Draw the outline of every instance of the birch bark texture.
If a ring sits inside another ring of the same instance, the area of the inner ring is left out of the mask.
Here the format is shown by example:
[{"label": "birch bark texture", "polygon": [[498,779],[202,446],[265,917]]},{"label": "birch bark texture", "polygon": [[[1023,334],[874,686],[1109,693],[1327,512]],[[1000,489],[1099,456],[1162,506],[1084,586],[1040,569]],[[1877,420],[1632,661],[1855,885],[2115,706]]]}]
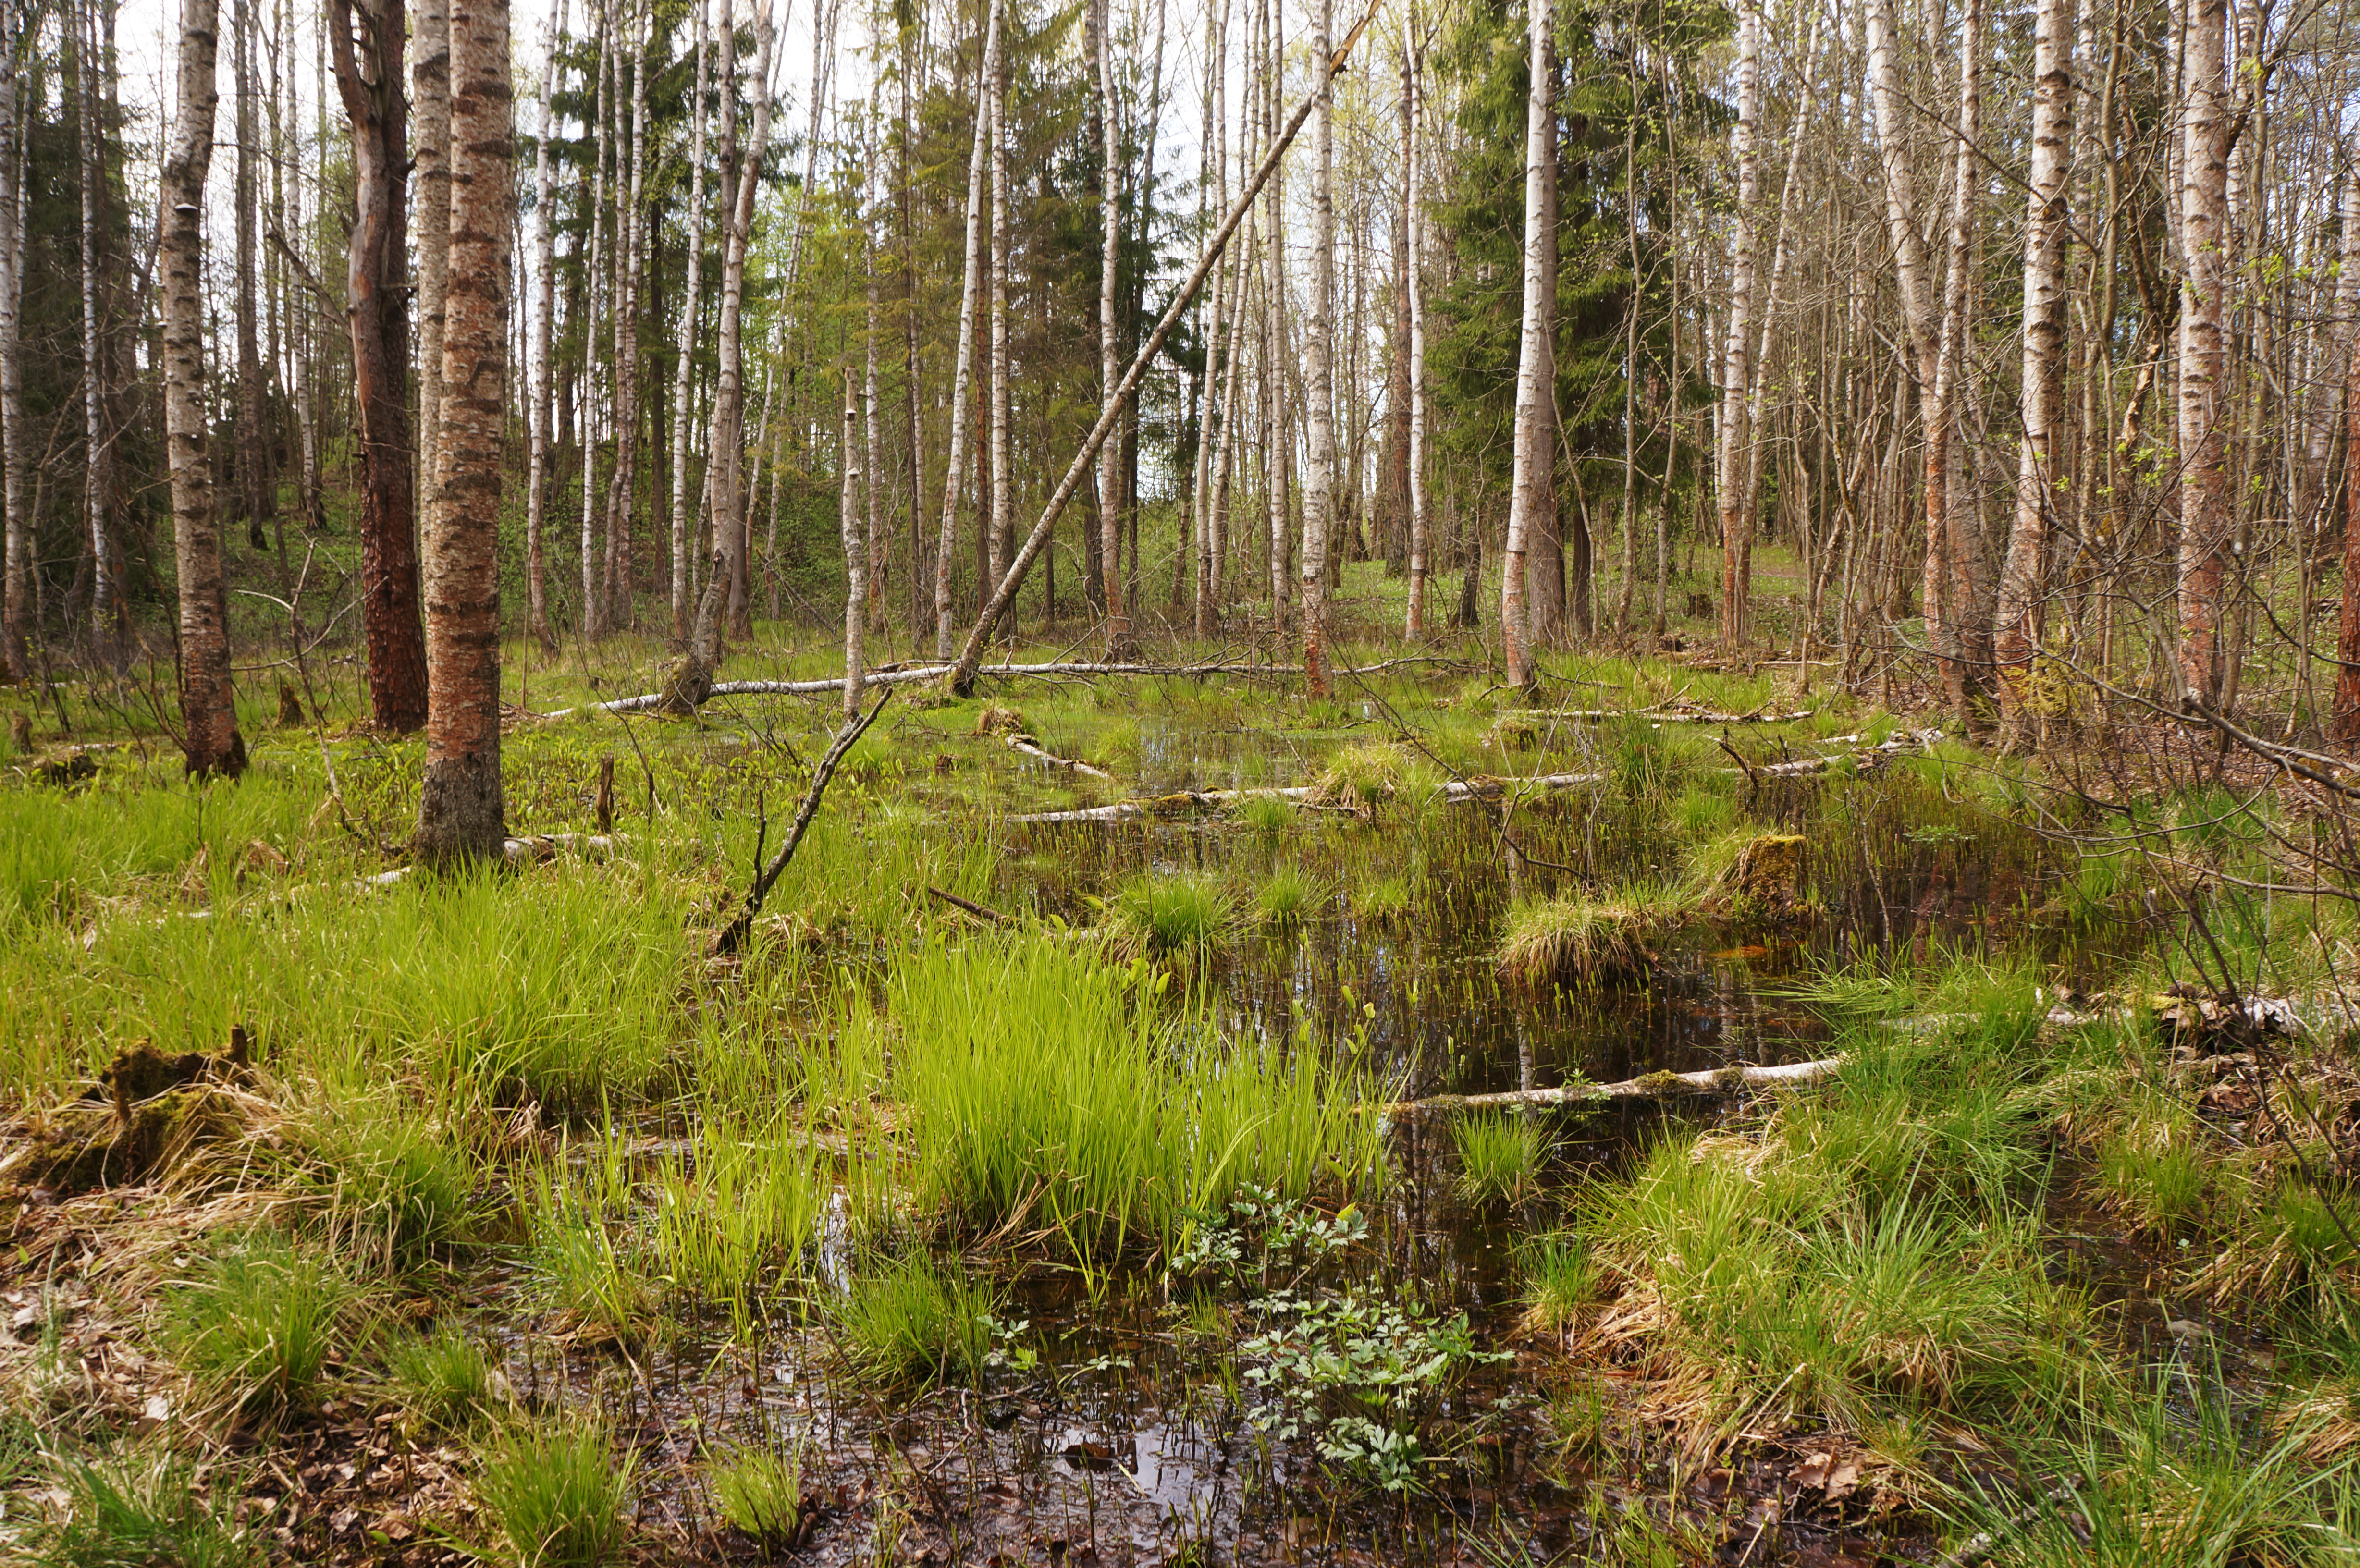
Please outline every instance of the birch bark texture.
[{"label": "birch bark texture", "polygon": [[691,107],[691,186],[683,223],[686,254],[683,299],[674,344],[675,357],[670,437],[671,605],[674,639],[686,640],[693,611],[694,561],[697,530],[691,506],[689,435],[694,383],[694,355],[700,303],[701,266],[705,238],[705,178],[712,14],[711,0],[698,0],[693,103]]},{"label": "birch bark texture", "polygon": [[17,150],[21,136],[20,84],[16,62],[27,19],[22,0],[0,0],[0,513],[5,513],[5,570],[0,570],[0,667],[11,681],[25,680],[30,672],[33,604],[30,590],[32,536],[25,493],[26,465],[22,379],[21,313],[23,259]]},{"label": "birch bark texture", "polygon": [[2062,477],[2066,316],[2066,248],[2070,222],[2069,177],[2071,159],[2074,23],[2072,0],[2039,0],[2035,23],[2032,148],[2027,201],[2022,319],[2021,434],[2013,520],[1999,585],[1993,646],[2005,744],[2017,750],[2038,739],[2032,685],[2033,661],[2041,643],[2043,604],[2052,510]]},{"label": "birch bark texture", "polygon": [[497,536],[503,483],[506,372],[514,206],[510,38],[507,0],[474,0],[454,11],[450,23],[449,213],[440,441],[423,551],[430,713],[414,854],[429,868],[498,861],[506,840],[500,757],[499,593]]},{"label": "birch bark texture", "polygon": [[978,72],[974,130],[970,152],[962,299],[955,354],[946,474],[934,568],[935,649],[937,659],[950,659],[953,647],[952,572],[956,522],[967,452],[967,419],[976,313],[983,281],[981,274],[990,129],[989,93],[998,75],[1001,47],[1001,6],[999,0],[989,0],[983,60]]},{"label": "birch bark texture", "polygon": [[1735,87],[1737,115],[1731,140],[1739,175],[1731,253],[1731,275],[1715,449],[1717,507],[1724,559],[1720,631],[1725,644],[1742,645],[1749,632],[1750,554],[1753,532],[1751,388],[1756,242],[1755,217],[1760,184],[1759,126],[1761,109],[1759,60],[1762,24],[1757,0],[1743,0],[1738,13]]},{"label": "birch bark texture", "polygon": [[1306,693],[1316,700],[1328,697],[1327,578],[1337,483],[1334,365],[1335,302],[1335,251],[1332,54],[1333,0],[1319,0],[1315,43],[1315,66],[1318,72],[1314,125],[1311,258],[1311,313],[1306,346],[1308,463],[1301,561],[1302,626]]},{"label": "birch bark texture", "polygon": [[178,589],[182,746],[189,778],[241,775],[247,757],[235,721],[218,514],[215,504],[204,375],[203,203],[213,149],[217,93],[218,0],[182,0],[178,49],[176,113],[159,178],[158,259],[164,378],[163,395]]},{"label": "birch bark texture", "polygon": [[2344,377],[2343,401],[2346,437],[2345,517],[2338,644],[2339,667],[2332,706],[2331,738],[2348,748],[2360,745],[2360,483],[2355,483],[2354,463],[2360,456],[2360,169],[2354,169],[2342,192],[2340,250],[2341,267],[2336,292],[2338,309],[2333,341],[2342,356]]},{"label": "birch bark texture", "polygon": [[2223,681],[2220,642],[2230,524],[2223,388],[2227,284],[2227,89],[2225,80],[2226,0],[2187,0],[2184,29],[2180,202],[2180,250],[2186,275],[2180,314],[2178,439],[2180,467],[2180,534],[2178,556],[2180,648],[2179,675],[2185,698],[2207,704],[2216,701]]},{"label": "birch bark texture", "polygon": [[[566,31],[567,5],[561,0],[552,27],[542,84],[536,157],[533,250],[537,286],[530,330],[528,486],[526,528],[528,630],[546,655],[554,656],[558,648],[547,615],[544,548],[547,501],[552,475],[552,319],[554,314],[553,223],[554,185],[551,145],[554,126],[559,57]],[[698,42],[698,133],[695,180],[702,197],[702,95],[705,40],[701,30]],[[694,239],[690,247],[688,319],[693,321],[696,250]]]},{"label": "birch bark texture", "polygon": [[1542,403],[1551,391],[1544,380],[1549,362],[1546,298],[1548,193],[1548,49],[1553,13],[1551,0],[1529,0],[1529,55],[1522,320],[1515,399],[1510,511],[1502,559],[1502,637],[1509,686],[1530,689],[1535,681],[1525,574],[1526,555],[1543,507],[1553,506],[1553,454],[1546,444]]},{"label": "birch bark texture", "polygon": [[[1100,161],[1101,250],[1098,316],[1102,415],[1116,409],[1116,387],[1120,373],[1117,306],[1120,252],[1120,152],[1115,122],[1110,8],[1105,0],[1084,0],[1090,9],[1095,74],[1094,115]],[[1097,473],[1101,588],[1107,616],[1107,659],[1115,662],[1129,657],[1130,627],[1120,566],[1120,513],[1117,502],[1120,479],[1120,449],[1108,444],[1099,450]]]}]

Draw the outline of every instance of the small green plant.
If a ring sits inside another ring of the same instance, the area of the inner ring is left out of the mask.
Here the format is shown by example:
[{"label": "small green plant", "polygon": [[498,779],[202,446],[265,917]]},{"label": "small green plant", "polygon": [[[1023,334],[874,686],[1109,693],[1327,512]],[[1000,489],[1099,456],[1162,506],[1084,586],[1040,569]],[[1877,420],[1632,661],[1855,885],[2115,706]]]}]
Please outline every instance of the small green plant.
[{"label": "small green plant", "polygon": [[856,1277],[837,1305],[836,1316],[851,1356],[863,1370],[883,1382],[919,1383],[945,1380],[974,1382],[980,1378],[990,1349],[989,1320],[998,1302],[991,1287],[958,1270],[945,1269],[923,1252],[915,1252]]},{"label": "small green plant", "polygon": [[64,1519],[35,1529],[24,1541],[26,1563],[41,1568],[230,1568],[252,1563],[257,1555],[253,1543],[222,1519],[200,1495],[191,1465],[164,1450],[132,1451],[101,1458],[64,1458],[50,1466],[50,1482],[65,1497]]},{"label": "small green plant", "polygon": [[1474,1202],[1513,1202],[1531,1193],[1546,1154],[1546,1144],[1536,1119],[1510,1113],[1480,1113],[1459,1116],[1450,1127],[1460,1166],[1459,1187],[1463,1195]]},{"label": "small green plant", "polygon": [[1248,796],[1237,805],[1237,817],[1242,824],[1258,836],[1273,839],[1282,837],[1296,825],[1297,809],[1287,800],[1266,795]]},{"label": "small green plant", "polygon": [[191,1279],[170,1289],[165,1307],[164,1339],[184,1371],[231,1413],[268,1420],[308,1400],[338,1347],[341,1320],[355,1296],[352,1286],[331,1262],[269,1233],[260,1233],[202,1265]]},{"label": "small green plant", "polygon": [[1580,1236],[1557,1232],[1535,1239],[1519,1252],[1522,1279],[1519,1298],[1525,1308],[1522,1322],[1525,1328],[1535,1333],[1560,1334],[1569,1327],[1581,1311],[1598,1299],[1602,1275],[1586,1243]]},{"label": "small green plant", "polygon": [[805,1508],[800,1452],[782,1453],[768,1448],[739,1448],[718,1456],[708,1468],[707,1480],[716,1511],[735,1530],[773,1550],[792,1549],[799,1541],[811,1518]]},{"label": "small green plant", "polygon": [[1233,923],[1235,913],[1231,898],[1217,879],[1207,876],[1146,874],[1132,877],[1119,887],[1109,901],[1121,936],[1138,951],[1159,956],[1191,957],[1217,946]]},{"label": "small green plant", "polygon": [[616,1454],[605,1429],[593,1421],[573,1418],[551,1423],[519,1424],[497,1432],[480,1452],[474,1495],[498,1538],[483,1545],[486,1553],[520,1568],[601,1568],[615,1558],[624,1538],[634,1466],[632,1453]]},{"label": "small green plant", "polygon": [[1263,924],[1277,927],[1290,926],[1303,920],[1320,900],[1321,891],[1314,879],[1294,866],[1284,864],[1273,869],[1256,895],[1256,911]]},{"label": "small green plant", "polygon": [[499,1378],[480,1343],[446,1325],[427,1336],[408,1336],[397,1341],[387,1355],[387,1371],[393,1393],[412,1421],[430,1432],[460,1432],[497,1410],[502,1401]]},{"label": "small green plant", "polygon": [[465,1155],[445,1142],[429,1117],[383,1100],[364,1100],[322,1117],[311,1138],[319,1170],[313,1179],[330,1201],[335,1228],[351,1236],[362,1253],[379,1255],[389,1266],[406,1266],[462,1236],[474,1181]]},{"label": "small green plant", "polygon": [[1669,887],[1631,888],[1613,899],[1597,899],[1572,896],[1515,905],[1496,960],[1503,976],[1535,986],[1553,981],[1588,985],[1643,979],[1654,968],[1655,941],[1678,926],[1688,912],[1681,898]]},{"label": "small green plant", "polygon": [[1384,923],[1397,922],[1407,918],[1413,907],[1409,880],[1405,877],[1394,875],[1379,878],[1362,887],[1353,901],[1359,913],[1364,920]]}]

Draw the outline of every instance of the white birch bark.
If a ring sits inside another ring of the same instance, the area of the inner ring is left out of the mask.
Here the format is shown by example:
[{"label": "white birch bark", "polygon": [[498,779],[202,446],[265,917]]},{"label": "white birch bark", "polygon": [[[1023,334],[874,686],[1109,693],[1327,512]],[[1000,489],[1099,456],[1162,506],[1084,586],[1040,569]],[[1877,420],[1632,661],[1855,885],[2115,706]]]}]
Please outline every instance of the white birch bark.
[{"label": "white birch bark", "polygon": [[1721,398],[1715,444],[1717,504],[1723,552],[1721,633],[1724,645],[1741,647],[1749,631],[1750,553],[1754,526],[1754,506],[1746,490],[1752,475],[1750,402],[1755,253],[1754,212],[1759,200],[1759,57],[1762,22],[1757,0],[1741,0],[1737,26],[1736,94],[1737,116],[1732,138],[1738,180],[1732,245],[1728,315],[1720,376]]},{"label": "white birch bark", "polygon": [[1550,0],[1528,0],[1529,84],[1527,101],[1523,294],[1509,521],[1502,558],[1502,616],[1507,684],[1520,689],[1531,686],[1535,680],[1525,576],[1525,559],[1539,511],[1549,503],[1551,452],[1546,447],[1542,403],[1550,392],[1544,380],[1550,355],[1546,336],[1546,245],[1548,116],[1554,112],[1548,101],[1547,64],[1552,10]]},{"label": "white birch bark", "polygon": [[544,529],[552,465],[553,369],[552,338],[555,297],[553,257],[554,177],[550,147],[556,125],[554,100],[559,80],[559,55],[566,29],[567,0],[560,0],[550,35],[543,76],[536,161],[533,246],[536,294],[530,330],[530,389],[526,533],[527,559],[528,630],[546,654],[554,655],[558,648],[547,615],[544,550]]},{"label": "white birch bark", "polygon": [[975,319],[981,291],[990,128],[989,102],[1000,58],[1000,0],[987,0],[989,9],[983,61],[978,71],[974,134],[970,154],[964,276],[950,409],[949,450],[934,572],[935,650],[938,659],[951,659],[954,635],[951,580],[956,519],[967,460],[967,423]]},{"label": "white birch bark", "polygon": [[1304,662],[1306,694],[1317,700],[1329,696],[1327,645],[1327,574],[1337,475],[1334,366],[1335,291],[1333,162],[1332,0],[1318,0],[1313,69],[1317,74],[1317,105],[1314,114],[1311,285],[1311,313],[1306,346],[1308,463],[1301,560]]},{"label": "white birch bark", "polygon": [[[694,98],[691,113],[691,185],[688,204],[683,219],[686,254],[683,300],[674,340],[675,357],[670,441],[671,599],[674,637],[684,640],[689,633],[697,528],[689,505],[690,431],[694,350],[700,302],[701,265],[705,238],[705,173],[713,0],[698,0]],[[730,0],[723,0],[725,23]]]}]

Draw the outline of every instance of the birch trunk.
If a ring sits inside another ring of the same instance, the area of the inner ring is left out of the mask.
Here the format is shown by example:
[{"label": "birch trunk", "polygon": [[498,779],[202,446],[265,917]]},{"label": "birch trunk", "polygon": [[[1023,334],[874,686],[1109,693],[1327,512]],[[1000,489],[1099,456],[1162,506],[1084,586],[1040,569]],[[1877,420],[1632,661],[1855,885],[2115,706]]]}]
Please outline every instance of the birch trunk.
[{"label": "birch trunk", "polygon": [[1332,76],[1326,68],[1332,58],[1332,0],[1319,0],[1315,41],[1315,68],[1318,72],[1314,120],[1311,284],[1311,313],[1305,355],[1308,406],[1308,469],[1301,556],[1304,664],[1306,693],[1315,700],[1329,696],[1327,640],[1328,555],[1336,488],[1336,448],[1333,341],[1335,320]]},{"label": "birch trunk", "polygon": [[1723,349],[1715,448],[1718,516],[1724,557],[1720,630],[1724,643],[1733,648],[1743,645],[1749,632],[1750,552],[1754,525],[1752,498],[1746,492],[1752,471],[1749,408],[1755,256],[1754,210],[1759,199],[1758,127],[1760,113],[1759,60],[1761,22],[1758,5],[1747,2],[1739,12],[1736,72],[1737,118],[1732,140],[1738,170],[1726,338]]},{"label": "birch trunk", "polygon": [[1013,544],[1010,463],[1011,384],[1008,286],[1011,261],[1006,112],[1009,89],[1008,65],[1003,49],[992,81],[990,191],[989,326],[989,474],[986,596],[1003,573]]},{"label": "birch trunk", "polygon": [[754,81],[758,83],[751,138],[742,150],[737,147],[734,99],[734,44],[725,41],[722,80],[724,154],[729,162],[725,204],[729,210],[724,247],[717,341],[718,362],[709,457],[715,540],[712,571],[701,597],[689,651],[677,667],[673,681],[674,707],[697,705],[708,691],[720,657],[723,611],[743,580],[748,543],[743,488],[744,426],[741,329],[745,267],[761,160],[767,143],[770,114],[770,71],[775,34],[767,10],[760,20]]},{"label": "birch trunk", "polygon": [[182,745],[188,775],[193,779],[244,772],[247,757],[235,720],[218,518],[213,490],[203,361],[202,217],[214,131],[218,13],[217,0],[182,0],[177,65],[177,111],[158,180],[162,207],[158,249],[164,370],[163,394],[178,582]]},{"label": "birch trunk", "polygon": [[983,254],[990,141],[989,99],[1000,60],[1000,0],[985,0],[989,12],[984,54],[978,70],[974,133],[970,155],[962,301],[956,335],[945,483],[934,569],[935,652],[939,659],[950,659],[954,635],[951,582],[957,515],[967,452],[967,421],[976,317],[983,283]]},{"label": "birch trunk", "polygon": [[1959,117],[1954,139],[1956,158],[1940,332],[1931,394],[1927,399],[1923,501],[1927,528],[1926,591],[1929,626],[1938,595],[1943,606],[1944,640],[1935,646],[1952,712],[1962,724],[1970,720],[1969,691],[1976,682],[1970,579],[1974,564],[1965,560],[1961,519],[1953,516],[1953,492],[1961,476],[1952,468],[1961,448],[1958,407],[1964,360],[1974,212],[1975,166],[1979,131],[1981,51],[1981,0],[1966,0],[1961,17]]},{"label": "birch trunk", "polygon": [[[1406,498],[1408,519],[1406,636],[1415,640],[1426,636],[1432,550],[1430,505],[1426,464],[1428,429],[1426,385],[1425,217],[1423,201],[1425,92],[1422,46],[1405,38],[1404,70],[1409,102],[1404,192],[1406,213],[1406,247],[1404,285],[1407,298],[1408,332]],[[1411,6],[1408,32],[1415,36],[1419,26],[1416,6]]]},{"label": "birch trunk", "polygon": [[1550,505],[1552,452],[1546,444],[1542,404],[1550,392],[1544,380],[1548,362],[1546,299],[1548,191],[1548,56],[1552,14],[1551,0],[1528,0],[1529,59],[1522,319],[1518,364],[1510,510],[1502,562],[1502,632],[1508,685],[1523,690],[1535,682],[1525,573],[1526,554],[1543,506]]},{"label": "birch trunk", "polygon": [[497,530],[501,507],[508,293],[513,227],[512,89],[508,0],[473,0],[452,17],[449,39],[447,286],[437,465],[424,550],[431,698],[427,753],[413,848],[421,863],[431,867],[499,860],[506,839],[501,774]]},{"label": "birch trunk", "polygon": [[5,512],[5,578],[0,583],[0,664],[10,681],[26,680],[30,673],[29,647],[35,634],[31,584],[33,539],[26,502],[26,463],[21,337],[23,235],[20,221],[18,147],[23,134],[17,61],[27,15],[20,0],[8,0],[0,11],[0,512]]},{"label": "birch trunk", "polygon": [[600,296],[606,276],[610,239],[606,217],[614,69],[611,30],[611,0],[602,0],[595,37],[596,90],[591,96],[593,170],[591,179],[589,243],[582,286],[583,310],[582,390],[580,397],[580,520],[581,634],[585,639],[601,636],[606,628],[597,475],[598,415],[602,391],[611,394],[612,379],[596,376]]},{"label": "birch trunk", "polygon": [[400,0],[328,0],[334,72],[350,125],[356,203],[347,256],[347,309],[360,426],[363,621],[373,715],[379,727],[406,734],[422,727],[427,718],[426,661],[420,612],[412,459],[408,415],[409,336],[406,300],[406,106],[401,86],[406,31]]},{"label": "birch trunk", "polygon": [[1999,585],[1994,649],[2006,745],[2020,749],[2035,742],[2035,719],[2028,710],[2034,658],[2040,646],[2050,517],[2062,472],[2066,315],[2065,253],[2070,219],[2068,181],[2070,163],[2074,27],[2071,0],[2040,0],[2036,17],[2032,154],[2027,202],[2022,341],[2021,438],[2013,523]]},{"label": "birch trunk", "polygon": [[2331,738],[2348,748],[2360,746],[2360,483],[2355,483],[2354,463],[2360,459],[2360,170],[2355,170],[2343,190],[2340,240],[2342,267],[2337,284],[2338,318],[2334,336],[2344,376],[2343,397],[2346,438],[2345,517],[2338,643],[2339,670],[2335,683],[2331,721]]},{"label": "birch trunk", "polygon": [[847,370],[845,379],[840,453],[840,528],[847,572],[847,596],[844,613],[845,678],[842,701],[847,716],[858,716],[865,663],[863,644],[866,617],[868,540],[859,493],[862,466],[858,455],[860,429],[860,411],[856,403],[852,377]]},{"label": "birch trunk", "polygon": [[701,265],[705,238],[705,174],[711,35],[711,0],[698,0],[694,98],[691,112],[691,180],[687,209],[683,216],[685,282],[674,343],[675,356],[670,441],[671,492],[671,603],[674,639],[684,642],[690,630],[696,528],[689,503],[689,433],[694,381],[694,359],[700,299]]},{"label": "birch trunk", "polygon": [[[257,166],[258,130],[251,53],[255,26],[251,0],[235,0],[233,9],[232,56],[237,146],[235,170],[235,248],[236,430],[235,470],[239,480],[239,509],[246,525],[249,549],[267,551],[271,541],[264,525],[274,511],[265,427],[266,388],[258,331],[260,304],[257,274],[258,172]],[[101,556],[97,578],[106,575]]]},{"label": "birch trunk", "polygon": [[[547,656],[559,650],[547,615],[544,551],[544,528],[552,460],[552,321],[555,300],[553,257],[554,185],[551,145],[556,123],[554,102],[559,82],[559,53],[566,31],[567,5],[561,0],[551,33],[543,78],[535,170],[534,261],[537,286],[530,340],[530,385],[526,538],[529,631]],[[695,252],[693,242],[689,260],[689,318],[694,318]],[[702,87],[704,38],[699,35],[699,82]],[[696,164],[701,194],[702,153],[701,136]],[[702,131],[702,93],[697,109]],[[684,395],[676,408],[684,413]]]},{"label": "birch trunk", "polygon": [[[1089,10],[1089,35],[1094,72],[1093,136],[1098,158],[1101,234],[1098,310],[1099,397],[1102,413],[1113,408],[1119,374],[1117,303],[1120,252],[1120,146],[1113,114],[1113,73],[1109,8],[1105,0],[1084,0]],[[1120,448],[1109,446],[1099,450],[1098,468],[1100,587],[1107,617],[1107,659],[1117,662],[1129,657],[1130,631],[1120,568]]]},{"label": "birch trunk", "polygon": [[75,6],[68,20],[80,30],[81,81],[76,84],[81,148],[82,289],[84,436],[84,511],[93,568],[90,633],[94,652],[110,660],[126,647],[129,635],[129,607],[119,575],[120,547],[113,519],[114,442],[107,410],[108,363],[104,288],[101,281],[104,230],[102,217],[106,169],[99,111],[97,31],[90,6]]},{"label": "birch trunk", "polygon": [[2223,398],[2228,245],[2225,50],[2226,0],[2187,0],[2184,44],[2180,234],[2186,283],[2180,308],[2178,438],[2181,467],[2179,573],[2179,676],[2185,696],[2209,704],[2217,699],[2223,679],[2219,641],[2232,506],[2227,484]]},{"label": "birch trunk", "polygon": [[614,292],[611,389],[616,452],[607,489],[606,561],[607,626],[627,630],[636,623],[633,519],[637,481],[641,387],[638,333],[643,232],[643,198],[646,153],[648,9],[642,6],[630,38],[632,93],[628,181],[618,181]]}]

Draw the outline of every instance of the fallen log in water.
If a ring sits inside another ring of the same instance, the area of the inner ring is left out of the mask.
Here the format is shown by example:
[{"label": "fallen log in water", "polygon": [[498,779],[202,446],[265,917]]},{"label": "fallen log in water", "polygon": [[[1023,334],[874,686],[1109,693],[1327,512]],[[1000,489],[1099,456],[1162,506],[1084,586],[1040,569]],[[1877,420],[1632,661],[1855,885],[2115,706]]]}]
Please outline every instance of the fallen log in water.
[{"label": "fallen log in water", "polygon": [[1586,1104],[1595,1102],[1638,1101],[1732,1094],[1751,1088],[1806,1084],[1832,1074],[1846,1060],[1841,1056],[1775,1066],[1741,1065],[1682,1073],[1661,1072],[1605,1085],[1582,1082],[1552,1088],[1512,1091],[1470,1095],[1438,1095],[1413,1101],[1388,1103],[1374,1107],[1387,1115],[1415,1115],[1431,1112]]},{"label": "fallen log in water", "polygon": [[[1021,814],[1009,820],[1020,824],[1105,823],[1177,817],[1249,799],[1271,799],[1308,802],[1322,792],[1317,785],[1176,792],[1120,801],[1103,806]],[[1437,798],[1449,804],[1498,800],[1510,793],[1551,793],[1607,783],[1614,777],[1607,771],[1504,778],[1479,777],[1442,784]],[[1880,761],[1906,751],[1926,747],[1940,737],[1938,730],[1907,731],[1865,750],[1718,771],[1754,779],[1807,777],[1828,771],[1846,758]]]},{"label": "fallen log in water", "polygon": [[1758,711],[1743,714],[1705,710],[1623,710],[1499,709],[1500,716],[1541,721],[1562,721],[1575,723],[1603,723],[1624,719],[1644,719],[1653,724],[1748,724],[1794,723],[1813,717],[1817,710],[1779,713]]}]

